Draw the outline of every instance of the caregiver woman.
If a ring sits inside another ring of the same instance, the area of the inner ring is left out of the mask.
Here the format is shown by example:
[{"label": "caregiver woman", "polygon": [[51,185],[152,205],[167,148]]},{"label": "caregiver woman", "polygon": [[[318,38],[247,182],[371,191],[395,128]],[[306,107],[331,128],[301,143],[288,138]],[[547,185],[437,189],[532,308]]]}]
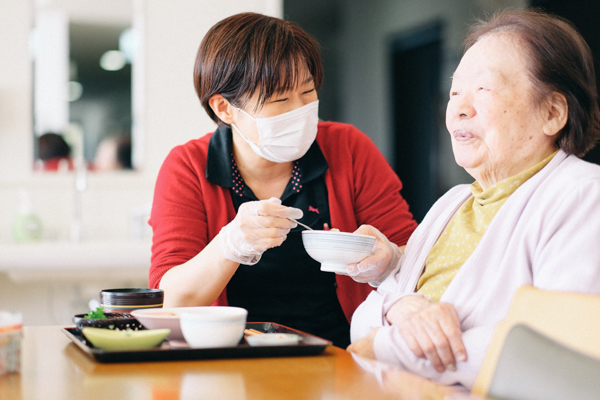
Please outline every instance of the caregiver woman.
[{"label": "caregiver woman", "polygon": [[592,57],[588,46],[572,26],[564,20],[529,11],[508,11],[475,26],[466,41],[467,49],[453,76],[446,117],[456,162],[477,180],[472,184],[455,187],[438,200],[410,239],[398,267],[360,307],[353,316],[351,352],[390,363],[420,375],[450,384],[457,383],[472,386],[496,325],[506,314],[514,294],[521,285],[531,285],[544,289],[600,294],[600,167],[578,159],[591,149],[600,136],[600,116]]},{"label": "caregiver woman", "polygon": [[[157,179],[150,223],[154,231],[149,286],[165,289],[164,307],[185,306],[229,305],[244,307],[249,311],[248,320],[275,322],[318,335],[344,347],[350,343],[349,318],[373,287],[357,282],[349,277],[321,272],[319,263],[310,258],[303,247],[300,226],[286,218],[296,219],[318,230],[326,225],[350,232],[369,221],[388,236],[396,248],[405,244],[416,225],[400,193],[401,183],[370,139],[351,125],[318,121],[318,91],[322,83],[323,72],[317,43],[301,28],[279,19],[252,13],[230,16],[212,27],[201,43],[195,63],[194,82],[200,101],[208,114],[218,125],[217,131],[173,149],[164,162]],[[349,267],[356,280],[374,283],[386,275],[386,258]]]}]

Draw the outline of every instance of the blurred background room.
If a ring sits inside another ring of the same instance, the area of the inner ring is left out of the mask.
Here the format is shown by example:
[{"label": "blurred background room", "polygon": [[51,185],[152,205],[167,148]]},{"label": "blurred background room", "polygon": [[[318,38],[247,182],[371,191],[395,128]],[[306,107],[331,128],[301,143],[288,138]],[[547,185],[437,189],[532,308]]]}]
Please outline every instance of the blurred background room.
[{"label": "blurred background room", "polygon": [[[71,324],[72,315],[88,311],[90,300],[98,300],[101,288],[146,287],[150,260],[151,230],[147,224],[155,179],[166,154],[175,146],[216,129],[198,102],[192,83],[192,70],[197,48],[206,31],[216,22],[235,13],[250,11],[276,16],[298,23],[321,42],[325,73],[324,86],[319,94],[321,119],[352,123],[371,137],[404,182],[403,194],[418,222],[441,194],[456,184],[472,181],[454,162],[444,120],[450,77],[462,54],[462,41],[472,20],[500,9],[538,6],[567,18],[577,25],[597,56],[600,52],[600,34],[595,27],[594,16],[600,15],[600,4],[593,0],[291,0],[231,0],[226,3],[213,0],[0,0],[0,263],[0,302],[3,310],[23,312],[25,325]],[[597,148],[587,157],[597,163],[600,159]],[[59,150],[48,151],[48,142]]]}]

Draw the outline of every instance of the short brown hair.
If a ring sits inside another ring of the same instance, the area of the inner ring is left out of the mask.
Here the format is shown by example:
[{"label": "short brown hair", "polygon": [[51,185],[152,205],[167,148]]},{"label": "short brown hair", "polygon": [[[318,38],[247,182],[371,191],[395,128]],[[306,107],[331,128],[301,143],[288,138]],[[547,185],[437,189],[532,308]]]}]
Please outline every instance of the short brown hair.
[{"label": "short brown hair", "polygon": [[528,60],[528,66],[535,93],[535,98],[540,104],[551,97],[553,93],[557,92],[565,96],[568,106],[568,119],[555,144],[567,153],[581,157],[587,153],[600,138],[600,112],[598,106],[598,95],[592,55],[590,48],[574,26],[567,20],[535,10],[508,10],[496,14],[488,21],[480,21],[473,26],[465,42],[466,50],[484,36],[491,34],[505,33],[514,34],[523,46],[522,50]]},{"label": "short brown hair", "polygon": [[219,22],[210,29],[202,41],[197,54],[194,71],[194,84],[201,103],[210,117],[219,124],[224,124],[214,113],[208,103],[211,96],[219,93],[231,103],[242,108],[247,100],[259,91],[258,109],[274,94],[292,89],[299,85],[299,70],[304,64],[312,76],[316,90],[320,89],[323,78],[323,71],[318,43],[305,31],[295,24],[276,18],[254,13],[242,13],[227,18]]}]

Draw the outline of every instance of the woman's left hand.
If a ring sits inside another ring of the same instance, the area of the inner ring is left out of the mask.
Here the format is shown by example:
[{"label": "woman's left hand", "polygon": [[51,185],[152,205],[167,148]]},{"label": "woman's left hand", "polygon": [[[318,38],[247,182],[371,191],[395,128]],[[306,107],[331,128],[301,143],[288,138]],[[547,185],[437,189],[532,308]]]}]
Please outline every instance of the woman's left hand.
[{"label": "woman's left hand", "polygon": [[360,356],[364,358],[372,359],[376,359],[374,348],[374,342],[375,336],[379,328],[375,328],[366,336],[353,343],[347,347],[347,351],[351,352]]},{"label": "woman's left hand", "polygon": [[456,361],[467,361],[467,355],[462,338],[462,333],[458,316],[454,307],[448,303],[430,301],[421,296],[406,296],[393,305],[387,313],[386,318],[388,322],[398,329],[403,339],[414,354],[418,357],[428,359],[438,372],[444,372],[446,368],[452,371],[456,369]]},{"label": "woman's left hand", "polygon": [[372,254],[366,257],[358,263],[349,264],[347,268],[347,272],[350,277],[356,281],[363,283],[368,282],[373,286],[378,286],[389,274],[397,265],[404,251],[395,244],[390,242],[385,235],[374,227],[369,225],[362,225],[353,233],[374,236],[376,239]]}]

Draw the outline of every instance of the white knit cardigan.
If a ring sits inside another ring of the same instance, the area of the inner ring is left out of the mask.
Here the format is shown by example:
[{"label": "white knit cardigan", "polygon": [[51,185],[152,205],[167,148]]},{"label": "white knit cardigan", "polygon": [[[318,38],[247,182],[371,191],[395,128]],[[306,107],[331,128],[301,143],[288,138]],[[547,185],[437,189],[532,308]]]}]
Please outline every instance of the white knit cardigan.
[{"label": "white knit cardigan", "polygon": [[460,269],[439,301],[452,304],[456,308],[461,324],[462,338],[467,350],[468,360],[457,364],[457,371],[436,372],[429,361],[415,356],[401,337],[397,328],[389,325],[385,319],[385,314],[394,303],[405,295],[416,295],[415,288],[431,249],[456,211],[472,195],[469,185],[460,185],[450,190],[436,202],[411,237],[396,270],[365,301],[356,311],[352,318],[351,335],[353,342],[367,335],[376,327],[380,327],[374,342],[376,358],[422,376],[447,384],[461,384],[470,388],[482,363],[496,324],[505,317],[514,294],[519,287],[526,284],[543,289],[589,293],[600,293],[600,166],[588,163],[559,151],[546,167],[528,180],[512,194],[496,215],[474,252]]}]

